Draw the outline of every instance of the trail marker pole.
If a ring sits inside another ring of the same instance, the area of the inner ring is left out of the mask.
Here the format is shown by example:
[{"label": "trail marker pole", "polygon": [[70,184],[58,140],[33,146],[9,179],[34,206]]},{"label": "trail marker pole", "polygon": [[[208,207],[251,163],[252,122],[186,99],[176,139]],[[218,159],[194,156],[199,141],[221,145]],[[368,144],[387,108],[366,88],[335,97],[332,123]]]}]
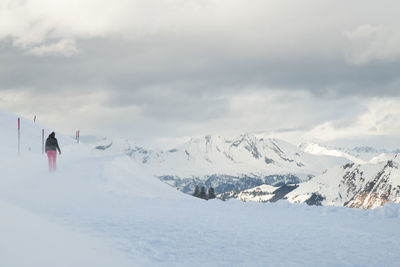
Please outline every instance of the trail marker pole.
[{"label": "trail marker pole", "polygon": [[20,119],[18,116],[18,156],[20,156]]},{"label": "trail marker pole", "polygon": [[44,129],[42,129],[42,154],[44,154]]},{"label": "trail marker pole", "polygon": [[77,143],[79,143],[80,134],[80,130],[78,130],[77,133]]}]

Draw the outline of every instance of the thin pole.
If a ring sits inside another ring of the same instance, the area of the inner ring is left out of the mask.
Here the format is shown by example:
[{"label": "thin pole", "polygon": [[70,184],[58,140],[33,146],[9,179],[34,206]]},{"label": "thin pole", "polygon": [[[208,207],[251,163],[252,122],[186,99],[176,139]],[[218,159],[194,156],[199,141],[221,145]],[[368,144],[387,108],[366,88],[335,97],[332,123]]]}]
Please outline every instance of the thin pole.
[{"label": "thin pole", "polygon": [[44,129],[42,129],[42,154],[44,154]]},{"label": "thin pole", "polygon": [[20,156],[20,119],[18,116],[18,156]]}]

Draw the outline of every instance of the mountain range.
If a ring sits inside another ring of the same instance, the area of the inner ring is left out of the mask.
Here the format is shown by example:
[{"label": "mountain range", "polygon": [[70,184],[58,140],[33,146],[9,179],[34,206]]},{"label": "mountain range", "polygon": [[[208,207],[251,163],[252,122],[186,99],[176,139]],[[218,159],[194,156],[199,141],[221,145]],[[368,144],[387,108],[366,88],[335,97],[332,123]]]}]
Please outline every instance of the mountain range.
[{"label": "mountain range", "polygon": [[127,140],[112,141],[105,139],[95,143],[95,150],[99,153],[120,151],[128,155],[149,173],[170,185],[186,193],[191,194],[196,186],[213,187],[218,198],[225,200],[235,198],[245,201],[274,202],[284,198],[293,203],[306,203],[312,205],[328,205],[363,208],[368,209],[383,205],[388,201],[400,202],[398,170],[399,161],[396,151],[379,150],[371,147],[357,147],[353,149],[332,148],[313,143],[303,143],[296,146],[282,140],[251,134],[244,134],[232,139],[228,139],[217,135],[209,135],[192,139],[174,148],[167,150],[150,150],[138,145],[134,142]]},{"label": "mountain range", "polygon": [[122,150],[151,174],[186,193],[191,193],[196,186],[214,187],[216,193],[222,193],[232,190],[239,191],[265,184],[277,186],[287,184],[295,184],[304,182],[330,168],[334,166],[351,162],[347,157],[334,155],[316,155],[303,150],[301,146],[296,146],[282,140],[270,138],[266,138],[252,134],[244,134],[233,139],[229,139],[215,135],[210,135],[192,139],[172,149],[166,150],[149,150],[128,140],[114,142],[106,139],[95,144],[95,149],[102,153],[108,150]]}]

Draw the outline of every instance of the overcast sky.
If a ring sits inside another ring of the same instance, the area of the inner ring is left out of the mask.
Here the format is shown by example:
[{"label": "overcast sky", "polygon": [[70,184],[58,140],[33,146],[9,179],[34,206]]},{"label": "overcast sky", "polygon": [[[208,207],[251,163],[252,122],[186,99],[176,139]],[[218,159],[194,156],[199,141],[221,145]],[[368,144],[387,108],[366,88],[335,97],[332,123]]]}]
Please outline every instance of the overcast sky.
[{"label": "overcast sky", "polygon": [[265,133],[294,142],[309,140],[328,143],[351,140],[357,145],[374,140],[378,145],[383,140],[391,140],[391,146],[400,147],[394,143],[400,129],[400,1],[394,0],[208,0],[0,0],[0,109],[32,118],[35,113],[39,122],[57,131],[73,134],[77,128],[83,133],[135,138],[144,144],[171,145],[191,136],[214,134],[232,136],[247,132]]}]

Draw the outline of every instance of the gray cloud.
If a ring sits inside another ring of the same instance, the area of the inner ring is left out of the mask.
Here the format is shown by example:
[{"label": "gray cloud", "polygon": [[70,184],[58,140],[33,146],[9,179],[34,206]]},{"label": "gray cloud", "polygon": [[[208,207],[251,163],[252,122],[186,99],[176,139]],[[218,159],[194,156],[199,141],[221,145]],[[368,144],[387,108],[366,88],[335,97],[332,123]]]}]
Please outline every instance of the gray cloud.
[{"label": "gray cloud", "polygon": [[98,39],[79,43],[82,54],[67,59],[58,57],[38,58],[24,54],[20,54],[11,47],[2,50],[2,56],[6,62],[0,75],[5,87],[24,87],[28,86],[46,89],[58,84],[67,85],[96,84],[130,90],[137,88],[158,86],[173,87],[184,87],[195,92],[200,89],[213,92],[228,90],[234,91],[244,87],[258,87],[308,90],[317,94],[355,94],[359,93],[368,95],[397,94],[398,92],[400,62],[395,62],[358,65],[349,65],[343,57],[331,60],[324,58],[287,58],[284,54],[281,59],[270,58],[266,56],[255,59],[242,58],[235,55],[227,56],[209,51],[194,53],[190,48],[180,47],[165,51],[164,40],[154,40],[155,46],[149,47],[145,44],[140,45],[121,40],[112,41]]}]

